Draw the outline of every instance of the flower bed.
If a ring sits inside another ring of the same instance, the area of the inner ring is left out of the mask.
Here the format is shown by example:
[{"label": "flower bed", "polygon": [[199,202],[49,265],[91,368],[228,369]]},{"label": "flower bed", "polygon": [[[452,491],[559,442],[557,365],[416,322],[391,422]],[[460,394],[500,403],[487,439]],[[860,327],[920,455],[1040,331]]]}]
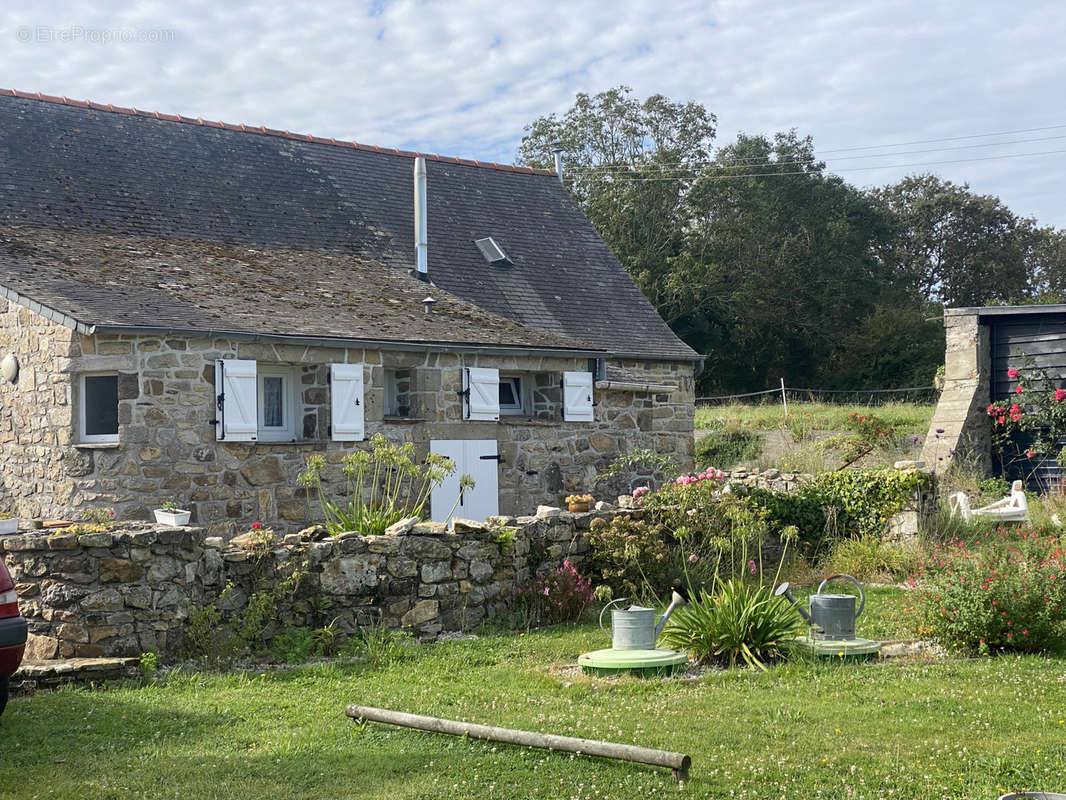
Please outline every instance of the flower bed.
[{"label": "flower bed", "polygon": [[1061,647],[1066,639],[1066,554],[1062,534],[1029,527],[1008,528],[1000,526],[989,538],[970,544],[957,540],[935,547],[931,557],[907,583],[921,590],[921,595],[912,609],[918,616],[919,632],[935,635],[945,648],[983,654],[1004,651],[1034,652]]}]

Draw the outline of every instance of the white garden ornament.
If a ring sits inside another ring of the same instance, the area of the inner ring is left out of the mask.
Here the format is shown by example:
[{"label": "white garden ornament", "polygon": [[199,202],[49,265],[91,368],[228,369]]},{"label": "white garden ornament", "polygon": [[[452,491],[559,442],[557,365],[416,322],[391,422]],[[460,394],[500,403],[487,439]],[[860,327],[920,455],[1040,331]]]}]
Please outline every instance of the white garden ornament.
[{"label": "white garden ornament", "polygon": [[1021,480],[1015,480],[1012,484],[1011,490],[1008,496],[983,507],[975,509],[970,508],[968,497],[965,492],[957,492],[948,497],[951,517],[958,515],[965,521],[970,521],[973,517],[980,516],[1007,521],[1029,521],[1029,515],[1027,502]]}]

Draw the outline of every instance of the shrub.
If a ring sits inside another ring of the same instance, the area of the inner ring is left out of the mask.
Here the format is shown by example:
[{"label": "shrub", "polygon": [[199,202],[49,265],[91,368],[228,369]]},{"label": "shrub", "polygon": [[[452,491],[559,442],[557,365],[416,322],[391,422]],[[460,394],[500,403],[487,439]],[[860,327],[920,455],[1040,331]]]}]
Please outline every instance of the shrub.
[{"label": "shrub", "polygon": [[592,598],[591,580],[581,575],[570,561],[566,560],[561,566],[552,572],[539,574],[530,580],[516,587],[513,593],[514,603],[523,607],[527,618],[532,625],[548,623],[553,624],[576,621],[581,617]]},{"label": "shrub", "polygon": [[762,438],[760,434],[746,429],[713,430],[698,440],[695,446],[695,462],[701,468],[712,466],[731,467],[740,462],[757,460],[762,450]]},{"label": "shrub", "polygon": [[671,577],[670,547],[667,528],[660,523],[634,519],[628,516],[617,516],[609,522],[601,518],[594,519],[590,525],[591,567],[597,580],[607,585],[614,597],[645,597],[649,586],[666,586]]},{"label": "shrub", "polygon": [[1006,650],[1032,652],[1061,646],[1066,638],[1066,622],[1062,619],[1066,604],[1066,557],[1062,535],[1024,526],[1016,529],[998,528],[991,538],[970,545],[958,540],[935,548],[931,558],[909,582],[922,591],[915,608],[923,631],[931,633],[947,648],[984,654]]},{"label": "shrub", "polygon": [[885,541],[878,536],[866,535],[856,539],[843,539],[836,542],[824,565],[827,571],[852,575],[862,581],[869,582],[899,581],[909,577],[920,566],[921,554],[915,547],[905,547]]},{"label": "shrub", "polygon": [[721,576],[741,574],[755,558],[761,559],[761,544],[768,531],[765,511],[757,508],[747,498],[720,491],[722,471],[709,469],[697,475],[679,477],[675,482],[644,498],[644,507],[665,525],[670,534],[672,573],[680,575],[689,590],[714,587]]},{"label": "shrub", "polygon": [[722,663],[732,667],[741,661],[752,668],[765,669],[767,662],[782,657],[788,644],[807,629],[797,611],[784,598],[775,596],[770,587],[749,583],[736,577],[720,582],[714,595],[702,592],[686,606],[676,609],[668,622],[663,635],[664,642],[669,646],[684,650],[703,662]]},{"label": "shrub", "polygon": [[810,483],[791,493],[754,488],[746,492],[756,506],[766,509],[773,524],[777,527],[796,526],[804,542],[815,543],[822,539],[827,527],[827,510],[835,509],[835,531],[844,536],[878,535],[882,533],[889,518],[903,509],[911,500],[916,490],[929,484],[929,476],[918,470],[847,470],[823,474]]}]

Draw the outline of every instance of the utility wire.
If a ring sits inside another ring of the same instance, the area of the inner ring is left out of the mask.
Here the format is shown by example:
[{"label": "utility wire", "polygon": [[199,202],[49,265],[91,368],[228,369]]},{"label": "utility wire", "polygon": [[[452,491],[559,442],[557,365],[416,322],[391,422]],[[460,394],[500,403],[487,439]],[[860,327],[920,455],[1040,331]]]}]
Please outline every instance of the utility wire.
[{"label": "utility wire", "polygon": [[[721,169],[741,169],[754,165],[777,166],[810,165],[821,159],[813,156],[809,159],[790,161],[772,161],[765,159],[741,159],[725,165],[714,161],[696,161],[675,165],[659,164],[654,162],[630,165],[605,165],[601,167],[570,171],[570,174],[587,174],[624,173],[642,169],[658,169],[662,171],[686,171],[696,169],[702,166],[709,166]],[[839,157],[832,159],[834,163],[844,160],[861,160],[953,151],[1023,143],[1033,143],[1066,139],[1066,134],[1055,136],[990,143],[965,145],[955,147],[926,149]]]},{"label": "utility wire", "polygon": [[[843,167],[839,169],[830,170],[830,174],[844,172],[933,166],[994,160],[1009,158],[1031,157],[1066,153],[1066,149],[1028,153],[1004,154],[993,156],[925,162],[868,166]],[[607,175],[612,181],[625,182],[650,182],[683,180],[690,177],[700,181],[717,181],[721,180],[798,175],[808,175],[807,171],[796,171],[714,175],[681,175],[669,177],[650,177],[617,175]],[[773,167],[773,163],[763,163],[762,167]]]},{"label": "utility wire", "polygon": [[[835,153],[882,149],[887,148],[955,141],[1002,136],[1066,129],[1066,124],[1048,126],[991,133],[974,134],[940,138],[916,140],[891,144],[872,145],[830,149],[818,151],[820,155]],[[660,166],[686,166],[690,164],[709,163],[714,162],[665,162]],[[1010,142],[990,142],[977,145],[971,147],[986,147],[1012,143]],[[944,150],[965,149],[961,146],[957,148],[943,148]],[[1032,139],[1031,141],[1042,141],[1046,139]],[[756,159],[744,159],[746,160],[759,161]],[[904,153],[895,153],[901,155]]]}]

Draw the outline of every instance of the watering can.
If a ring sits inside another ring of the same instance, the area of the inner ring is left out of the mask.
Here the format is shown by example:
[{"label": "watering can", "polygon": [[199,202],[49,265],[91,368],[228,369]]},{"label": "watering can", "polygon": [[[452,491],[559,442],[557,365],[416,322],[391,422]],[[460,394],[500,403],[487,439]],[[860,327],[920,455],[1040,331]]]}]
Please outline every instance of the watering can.
[{"label": "watering can", "polygon": [[[812,628],[813,638],[833,640],[847,640],[855,638],[855,622],[862,612],[865,604],[865,596],[861,585],[856,578],[845,574],[834,574],[822,581],[818,588],[817,593],[809,597],[810,612],[809,613],[798,603],[789,590],[789,583],[785,582],[776,588],[775,595],[784,596],[794,605]],[[823,590],[828,583],[837,579],[845,579],[854,584],[859,592],[860,603],[857,612],[855,608],[855,597],[847,594],[822,594]]]},{"label": "watering can", "polygon": [[[687,600],[681,592],[673,590],[671,602],[666,611],[656,624],[654,609],[633,605],[626,609],[614,608],[611,613],[611,630],[612,650],[656,650],[656,640],[676,607],[687,604]],[[603,615],[613,605],[624,602],[629,598],[621,598],[610,602],[601,610],[599,621],[601,629],[607,634],[603,621]]]}]

